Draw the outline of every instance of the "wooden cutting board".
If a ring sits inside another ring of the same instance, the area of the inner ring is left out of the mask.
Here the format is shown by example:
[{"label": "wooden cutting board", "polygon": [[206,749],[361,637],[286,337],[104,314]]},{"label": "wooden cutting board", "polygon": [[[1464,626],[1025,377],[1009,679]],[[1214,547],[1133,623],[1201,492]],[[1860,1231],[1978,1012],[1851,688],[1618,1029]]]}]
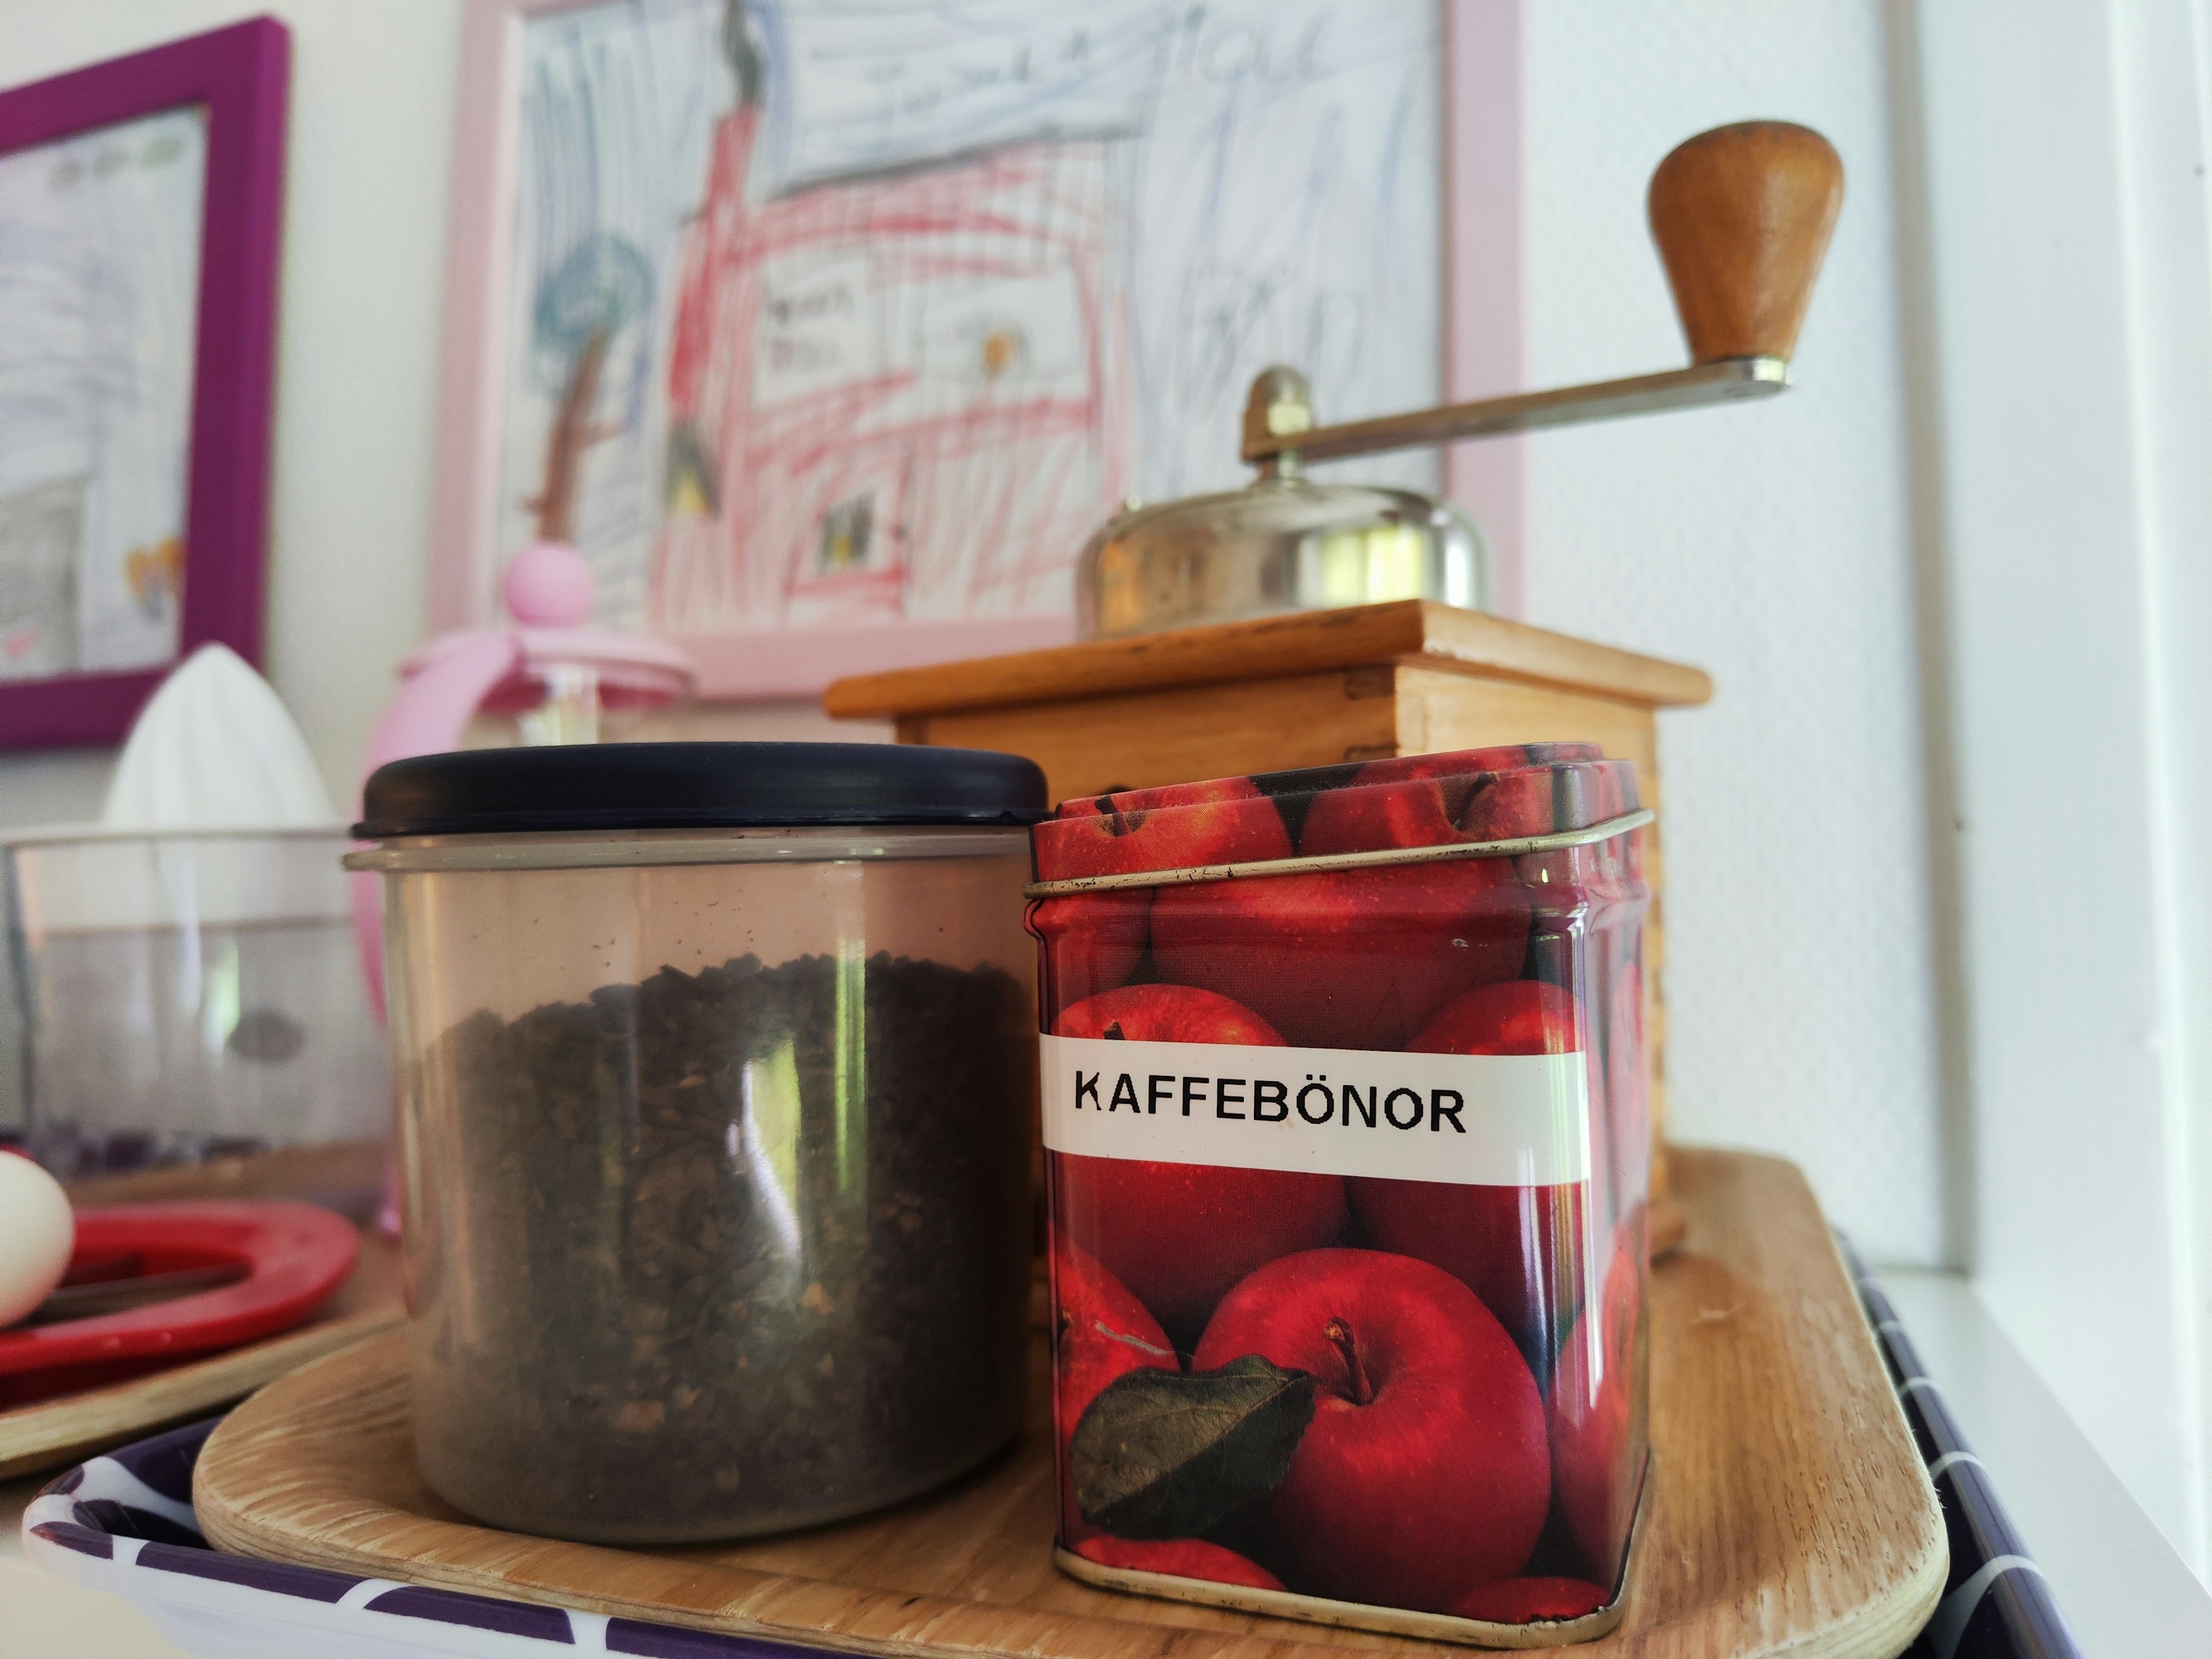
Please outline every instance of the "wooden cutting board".
[{"label": "wooden cutting board", "polygon": [[[273,1559],[868,1654],[915,1656],[1001,1654],[1052,1659],[1315,1659],[1339,1648],[1446,1656],[1464,1649],[1105,1592],[1068,1579],[1051,1565],[1052,1461],[1042,1433],[965,1483],[890,1513],[809,1533],[729,1545],[629,1551],[525,1537],[475,1525],[426,1489],[412,1463],[404,1333],[393,1331],[280,1380],[231,1414],[202,1450],[193,1493],[201,1528],[217,1547]],[[1904,1648],[1935,1606],[1947,1572],[1947,1544],[1936,1498],[1819,1208],[1793,1165],[1750,1155],[1678,1149],[1674,1178],[1688,1237],[1654,1273],[1651,1392],[1655,1483],[1621,1626],[1577,1652],[1703,1659],[1784,1654],[1823,1659],[1887,1659]],[[1041,1377],[1032,1423],[1048,1422]]]}]

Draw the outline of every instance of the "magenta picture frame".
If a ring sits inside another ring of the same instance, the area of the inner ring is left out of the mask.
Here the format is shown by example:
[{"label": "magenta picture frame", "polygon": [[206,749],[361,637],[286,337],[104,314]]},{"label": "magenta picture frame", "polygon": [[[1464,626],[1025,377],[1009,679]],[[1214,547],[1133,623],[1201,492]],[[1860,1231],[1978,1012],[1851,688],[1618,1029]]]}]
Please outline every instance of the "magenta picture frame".
[{"label": "magenta picture frame", "polygon": [[[207,110],[208,136],[185,520],[185,567],[177,660],[208,642],[221,642],[258,666],[261,658],[280,241],[290,46],[289,31],[273,18],[261,17],[0,92],[0,154],[55,142],[88,131],[194,104]],[[119,741],[167,668],[0,684],[0,749],[104,744]]]}]

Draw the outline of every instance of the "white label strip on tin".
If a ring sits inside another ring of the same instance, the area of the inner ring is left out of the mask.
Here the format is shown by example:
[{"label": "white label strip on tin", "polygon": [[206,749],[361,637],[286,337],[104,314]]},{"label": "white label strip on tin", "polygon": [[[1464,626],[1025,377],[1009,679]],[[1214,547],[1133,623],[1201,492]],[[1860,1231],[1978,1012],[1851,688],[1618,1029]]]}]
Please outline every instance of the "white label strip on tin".
[{"label": "white label strip on tin", "polygon": [[1589,1109],[1584,1054],[1468,1055],[1143,1042],[1046,1036],[1041,1039],[1044,1141],[1053,1150],[1082,1156],[1482,1185],[1553,1185],[1587,1180],[1590,1167]]}]

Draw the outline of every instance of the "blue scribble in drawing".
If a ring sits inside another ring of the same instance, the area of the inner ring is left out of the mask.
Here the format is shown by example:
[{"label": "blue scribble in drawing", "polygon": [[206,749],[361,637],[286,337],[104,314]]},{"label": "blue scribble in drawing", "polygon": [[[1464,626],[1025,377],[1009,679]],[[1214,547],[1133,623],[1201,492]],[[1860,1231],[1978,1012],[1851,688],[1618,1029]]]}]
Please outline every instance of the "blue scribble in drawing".
[{"label": "blue scribble in drawing", "polygon": [[0,681],[156,667],[174,659],[179,641],[206,144],[204,112],[185,107],[0,156]]},{"label": "blue scribble in drawing", "polygon": [[670,315],[666,303],[683,230],[702,205],[714,126],[737,98],[723,52],[722,0],[623,0],[538,14],[525,24],[519,154],[520,167],[509,292],[497,543],[505,550],[547,537],[574,542],[595,563],[605,615],[633,621],[642,612],[647,561],[660,522],[667,450],[665,386]]},{"label": "blue scribble in drawing", "polygon": [[[537,533],[540,539],[574,543],[574,515],[585,452],[593,445],[624,432],[623,423],[599,424],[595,418],[599,386],[612,344],[633,323],[649,315],[654,286],[653,269],[642,252],[617,234],[594,232],[574,247],[538,285],[533,315],[533,337],[549,388],[557,391],[559,404],[545,443],[545,470],[540,491],[526,503],[537,517]],[[640,352],[633,351],[633,362],[650,362]]]}]

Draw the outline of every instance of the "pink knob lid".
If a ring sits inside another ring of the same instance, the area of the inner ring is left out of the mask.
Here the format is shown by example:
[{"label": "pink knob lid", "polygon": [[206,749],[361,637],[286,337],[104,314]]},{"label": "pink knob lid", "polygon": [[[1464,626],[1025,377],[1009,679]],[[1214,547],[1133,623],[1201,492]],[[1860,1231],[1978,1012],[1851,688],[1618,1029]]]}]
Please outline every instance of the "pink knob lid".
[{"label": "pink knob lid", "polygon": [[596,599],[596,581],[588,562],[574,547],[564,543],[541,541],[520,550],[508,563],[502,579],[502,596],[509,613],[526,628],[576,629],[589,619]]}]

